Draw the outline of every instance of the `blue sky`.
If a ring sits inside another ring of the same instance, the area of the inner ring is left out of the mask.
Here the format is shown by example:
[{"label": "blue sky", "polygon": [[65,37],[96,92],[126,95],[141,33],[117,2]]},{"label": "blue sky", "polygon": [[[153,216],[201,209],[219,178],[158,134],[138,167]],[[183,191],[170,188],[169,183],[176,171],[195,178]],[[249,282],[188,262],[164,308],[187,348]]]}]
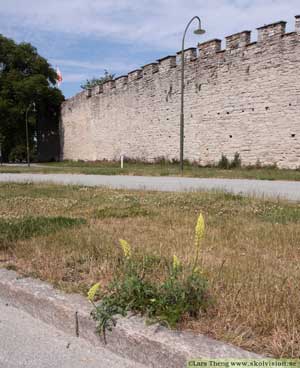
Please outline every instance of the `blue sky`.
[{"label": "blue sky", "polygon": [[223,39],[227,35],[244,30],[253,30],[252,39],[256,39],[255,27],[285,19],[288,23],[287,30],[291,32],[294,28],[294,16],[300,13],[300,0],[292,0],[173,0],[55,0],[0,0],[0,33],[19,42],[24,41],[32,43],[41,55],[47,58],[54,67],[58,65],[63,75],[63,82],[60,87],[67,98],[80,91],[80,84],[89,78],[103,75],[105,69],[117,75],[121,75],[164,56],[176,53],[180,48],[182,33],[186,24],[193,15],[201,16],[203,28],[208,32],[203,36],[194,36],[190,30],[187,40],[187,47],[196,46],[197,42],[215,38]]}]

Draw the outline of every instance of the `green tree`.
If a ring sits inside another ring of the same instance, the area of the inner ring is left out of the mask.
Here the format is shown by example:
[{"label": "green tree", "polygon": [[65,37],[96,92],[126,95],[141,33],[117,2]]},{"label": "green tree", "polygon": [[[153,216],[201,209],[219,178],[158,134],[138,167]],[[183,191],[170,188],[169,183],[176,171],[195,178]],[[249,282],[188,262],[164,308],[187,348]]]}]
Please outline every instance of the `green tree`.
[{"label": "green tree", "polygon": [[87,79],[85,83],[81,85],[81,88],[85,90],[93,87],[99,85],[101,85],[107,81],[112,80],[113,80],[115,75],[114,74],[110,74],[107,70],[104,70],[104,74],[102,77],[98,78],[94,77],[91,79]]},{"label": "green tree", "polygon": [[31,103],[35,102],[37,113],[30,111],[28,116],[30,148],[33,155],[37,145],[38,129],[42,130],[41,122],[54,131],[58,131],[58,126],[60,106],[64,98],[60,90],[55,86],[57,77],[56,71],[50,66],[46,59],[40,56],[32,45],[28,43],[23,43],[17,44],[12,40],[7,38],[0,34],[0,135],[2,138],[2,153],[4,161],[10,158],[22,160],[26,157],[26,144],[25,118],[26,110]]}]

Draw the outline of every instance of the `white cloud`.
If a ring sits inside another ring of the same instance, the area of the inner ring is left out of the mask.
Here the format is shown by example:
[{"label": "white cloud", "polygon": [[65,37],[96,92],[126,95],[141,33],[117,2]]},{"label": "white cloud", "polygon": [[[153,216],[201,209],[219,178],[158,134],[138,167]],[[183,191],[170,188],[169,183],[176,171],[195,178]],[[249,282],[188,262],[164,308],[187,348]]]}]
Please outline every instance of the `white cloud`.
[{"label": "white cloud", "polygon": [[60,70],[62,71],[63,79],[64,83],[81,83],[88,79],[95,77],[99,77],[104,75],[104,71],[107,70],[110,72],[116,73],[116,75],[127,74],[128,71],[136,69],[139,65],[126,62],[116,62],[112,60],[107,60],[100,63],[96,63],[70,59],[50,59],[50,63],[51,63],[53,67],[59,66]]},{"label": "white cloud", "polygon": [[[22,29],[30,29],[36,31],[58,32],[81,37],[99,38],[140,45],[147,45],[147,47],[173,50],[178,50],[180,43],[180,37],[187,21],[194,15],[200,15],[203,20],[203,25],[208,31],[206,38],[221,38],[232,33],[246,29],[253,29],[264,24],[283,19],[292,21],[294,15],[300,12],[300,5],[299,0],[212,0],[154,0],[150,1],[140,0],[54,0],[50,1],[32,0],[0,0],[0,18],[2,27],[9,27],[13,30],[17,28],[22,24]],[[196,44],[196,39],[189,36],[190,43]],[[294,28],[291,23],[290,29]]]},{"label": "white cloud", "polygon": [[99,63],[88,62],[79,60],[61,59],[50,59],[51,64],[55,66],[56,65],[62,66],[66,68],[70,68],[83,69],[93,71],[97,71],[101,73],[106,69],[114,70],[116,72],[123,72],[132,69],[136,67],[136,65],[129,62],[117,62],[113,60],[106,60]]},{"label": "white cloud", "polygon": [[64,73],[62,74],[63,78],[63,81],[64,83],[69,82],[83,82],[87,79],[89,79],[89,75],[85,73]]}]

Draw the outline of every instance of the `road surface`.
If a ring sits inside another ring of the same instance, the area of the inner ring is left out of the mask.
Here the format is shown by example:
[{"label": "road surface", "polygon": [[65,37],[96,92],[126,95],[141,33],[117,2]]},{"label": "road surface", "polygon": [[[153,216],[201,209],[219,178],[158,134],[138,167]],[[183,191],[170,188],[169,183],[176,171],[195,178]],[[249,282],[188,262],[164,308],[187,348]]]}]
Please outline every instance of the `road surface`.
[{"label": "road surface", "polygon": [[144,366],[122,358],[103,348],[94,346],[82,339],[74,336],[67,335],[51,326],[33,318],[28,314],[7,304],[0,298],[0,368],[108,368],[147,368]]},{"label": "road surface", "polygon": [[41,183],[46,182],[69,185],[98,186],[107,186],[112,188],[121,189],[151,190],[160,191],[186,191],[209,190],[219,190],[244,195],[253,195],[261,197],[266,197],[287,199],[293,201],[300,201],[300,182],[292,181],[279,181],[257,180],[235,179],[220,179],[212,178],[208,179],[198,178],[166,177],[127,176],[113,175],[115,176],[101,175],[67,174],[12,174],[4,173],[0,175],[0,182],[26,182]]}]

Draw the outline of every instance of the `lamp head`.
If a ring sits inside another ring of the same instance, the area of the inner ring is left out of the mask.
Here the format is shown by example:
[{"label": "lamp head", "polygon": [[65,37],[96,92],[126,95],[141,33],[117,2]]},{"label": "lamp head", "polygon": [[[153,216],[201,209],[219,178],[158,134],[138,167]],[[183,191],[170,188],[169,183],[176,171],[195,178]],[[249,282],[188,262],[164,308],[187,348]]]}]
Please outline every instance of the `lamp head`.
[{"label": "lamp head", "polygon": [[195,30],[194,29],[194,34],[198,35],[202,35],[205,34],[205,30],[200,27],[198,28]]},{"label": "lamp head", "polygon": [[35,102],[32,103],[33,109],[33,110],[31,111],[36,112],[36,106]]},{"label": "lamp head", "polygon": [[201,19],[199,17],[195,17],[198,19],[198,28],[194,30],[194,34],[198,35],[202,35],[206,32],[205,31],[201,26]]}]

